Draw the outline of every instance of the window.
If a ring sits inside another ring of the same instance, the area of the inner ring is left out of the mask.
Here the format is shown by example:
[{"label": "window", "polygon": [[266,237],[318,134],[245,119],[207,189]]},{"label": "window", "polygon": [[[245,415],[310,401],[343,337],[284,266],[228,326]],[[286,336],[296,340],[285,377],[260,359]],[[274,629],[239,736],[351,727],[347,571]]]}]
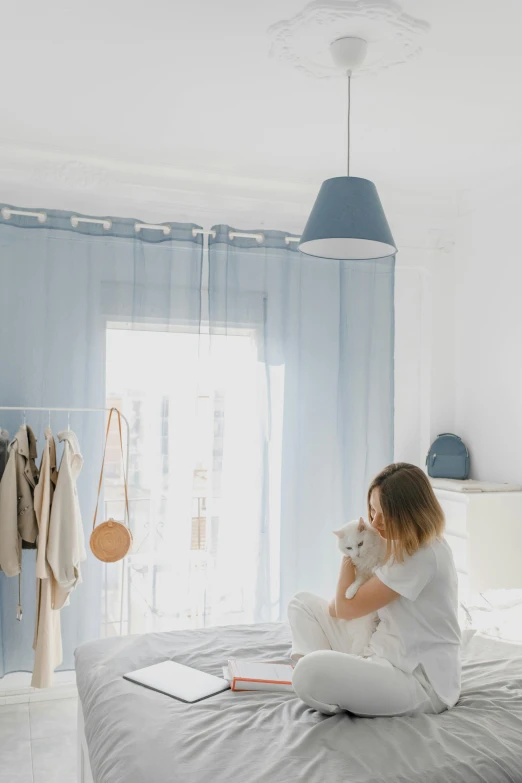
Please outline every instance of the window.
[{"label": "window", "polygon": [[[256,386],[264,375],[260,373],[256,345],[250,331],[227,337],[213,336],[212,355],[203,348],[198,334],[129,328],[116,325],[107,329],[106,374],[107,404],[118,406],[130,421],[129,462],[128,476],[134,546],[131,555],[123,562],[106,566],[104,579],[103,616],[105,635],[249,621],[258,559],[257,523],[251,507],[261,490],[255,485],[260,479],[258,409]],[[123,513],[123,482],[117,427],[109,438],[105,491],[106,514],[120,519]]]}]

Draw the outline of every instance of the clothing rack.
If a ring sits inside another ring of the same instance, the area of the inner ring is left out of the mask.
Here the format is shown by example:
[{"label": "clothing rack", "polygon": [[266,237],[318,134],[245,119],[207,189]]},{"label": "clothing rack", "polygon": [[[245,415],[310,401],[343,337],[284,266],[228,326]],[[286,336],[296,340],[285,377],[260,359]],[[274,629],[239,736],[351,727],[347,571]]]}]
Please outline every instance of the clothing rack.
[{"label": "clothing rack", "polygon": [[[18,411],[24,413],[24,424],[25,422],[25,412],[30,411],[49,412],[49,424],[51,412],[82,413],[109,413],[112,408],[73,408],[21,406],[0,406],[0,411]],[[120,415],[125,424],[127,436],[126,453],[126,465],[124,465],[124,474],[125,480],[128,472],[130,441],[130,428],[129,421],[122,412],[117,409]],[[125,560],[122,560],[122,580],[121,595],[120,618],[119,622],[120,626],[120,635],[122,635],[123,629],[123,607],[125,584]],[[107,570],[107,564],[105,564],[105,570]],[[128,521],[130,526],[130,518]],[[130,588],[128,584],[127,590]]]}]

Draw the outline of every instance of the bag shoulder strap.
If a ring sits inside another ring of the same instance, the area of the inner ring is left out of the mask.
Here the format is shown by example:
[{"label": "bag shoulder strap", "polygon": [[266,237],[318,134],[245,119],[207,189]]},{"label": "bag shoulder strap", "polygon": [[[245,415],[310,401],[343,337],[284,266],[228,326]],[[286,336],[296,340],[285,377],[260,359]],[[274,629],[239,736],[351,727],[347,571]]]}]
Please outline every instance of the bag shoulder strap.
[{"label": "bag shoulder strap", "polygon": [[121,451],[123,471],[123,476],[125,499],[125,517],[124,521],[129,527],[129,507],[127,482],[125,469],[126,469],[123,451],[123,446],[121,420],[121,415],[119,410],[114,407],[110,409],[107,426],[102,463],[98,488],[96,505],[93,523],[93,531],[96,524],[99,502],[103,480],[104,467],[108,440],[110,429],[112,416],[114,412],[117,414],[118,422],[120,447]]}]

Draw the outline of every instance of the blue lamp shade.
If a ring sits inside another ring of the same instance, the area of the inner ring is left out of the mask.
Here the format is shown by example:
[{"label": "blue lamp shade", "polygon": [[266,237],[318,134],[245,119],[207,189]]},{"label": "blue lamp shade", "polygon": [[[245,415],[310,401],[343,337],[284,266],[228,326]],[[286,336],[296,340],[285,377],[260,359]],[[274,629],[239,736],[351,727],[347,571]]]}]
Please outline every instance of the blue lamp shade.
[{"label": "blue lamp shade", "polygon": [[323,182],[317,198],[300,240],[299,248],[303,253],[313,256],[331,259],[356,260],[383,258],[395,254],[397,250],[374,183],[362,178],[343,176],[329,179]]}]

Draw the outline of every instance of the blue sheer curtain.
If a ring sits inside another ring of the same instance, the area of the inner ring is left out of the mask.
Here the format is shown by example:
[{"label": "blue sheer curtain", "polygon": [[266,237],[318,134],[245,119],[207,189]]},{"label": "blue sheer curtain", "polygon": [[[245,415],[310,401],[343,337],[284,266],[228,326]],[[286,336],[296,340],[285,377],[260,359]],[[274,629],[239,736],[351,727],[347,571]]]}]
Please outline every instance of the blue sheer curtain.
[{"label": "blue sheer curtain", "polygon": [[[46,221],[40,224],[34,217],[13,216],[0,218],[0,287],[2,294],[0,341],[0,406],[105,407],[108,391],[106,378],[109,325],[117,335],[164,333],[192,335],[191,355],[197,357],[201,310],[202,236],[193,234],[193,225],[167,223],[168,233],[147,228],[135,231],[136,220],[113,218],[109,231],[98,224],[81,223],[73,228],[70,213],[45,209]],[[112,616],[115,633],[130,630],[129,618],[138,601],[149,606],[150,585],[138,584],[133,592],[132,573],[124,574],[119,565],[104,567],[89,554],[82,568],[83,582],[73,594],[70,606],[61,611],[65,670],[73,667],[73,650],[80,642],[100,636],[102,619],[110,626]],[[16,622],[18,579],[0,574],[0,674],[32,669],[35,598],[35,551],[23,550],[23,621]],[[141,580],[154,561],[154,551],[161,550],[165,539],[160,535],[166,512],[148,486],[156,486],[155,476],[143,478],[131,463],[131,515],[138,552],[133,571]],[[104,439],[104,417],[100,414],[70,414],[70,426],[78,436],[85,462],[78,483],[87,547],[94,507]],[[170,343],[152,343],[135,354],[132,341],[113,340],[111,360],[135,371],[130,380],[118,375],[122,398],[113,400],[119,405],[146,406],[147,400],[132,400],[132,384],[139,386],[139,375],[163,366],[176,366],[177,356]],[[139,429],[144,423],[132,409],[125,411],[131,419],[131,458],[139,461]],[[27,423],[36,432],[40,454],[48,413],[27,413]],[[113,477],[111,516],[122,517],[121,472]],[[0,425],[14,435],[23,420],[21,414],[0,411]],[[190,535],[190,476],[183,488],[187,539]],[[68,414],[51,414],[51,424],[54,434],[68,426]],[[188,407],[196,406],[197,378],[185,394]],[[111,616],[102,618],[109,601],[116,607]],[[164,476],[165,469],[158,463],[158,472]],[[118,607],[124,608],[125,618],[118,614]],[[135,365],[140,361],[149,363],[142,368]],[[149,591],[142,599],[139,589]]]},{"label": "blue sheer curtain", "polygon": [[[393,458],[393,308],[394,258],[368,262],[323,261],[304,256],[278,232],[264,232],[264,241],[229,237],[229,227],[217,226],[209,244],[208,325],[201,318],[203,243],[192,225],[166,224],[170,233],[144,228],[137,233],[134,220],[113,219],[109,231],[98,224],[71,225],[71,213],[47,211],[45,223],[18,215],[0,218],[0,281],[2,300],[0,406],[103,407],[109,402],[121,408],[131,421],[129,475],[134,548],[125,562],[104,567],[90,555],[82,567],[83,581],[62,613],[64,669],[71,668],[73,649],[83,641],[103,635],[283,618],[289,597],[300,588],[328,595],[335,585],[338,557],[332,529],[365,510],[365,490],[372,475]],[[0,573],[0,673],[31,669],[35,604],[34,551],[23,551],[23,622],[16,622],[17,580]],[[78,485],[87,543],[93,513],[104,438],[104,415],[72,413],[69,426],[77,433],[85,461]],[[122,517],[122,478],[115,438],[109,446],[104,515]],[[48,413],[27,413],[27,423],[35,430],[41,450]],[[21,414],[0,412],[0,425],[13,435],[22,422]],[[54,435],[68,426],[67,413],[50,415]]]},{"label": "blue sheer curtain", "polygon": [[[334,588],[338,565],[338,553],[332,530],[357,515],[366,515],[366,489],[373,475],[393,459],[394,258],[370,261],[338,261],[317,259],[301,254],[282,232],[263,231],[264,240],[230,238],[230,226],[216,226],[209,248],[209,309],[211,352],[224,356],[223,342],[233,344],[243,337],[255,350],[256,373],[252,371],[248,403],[231,399],[228,407],[234,409],[238,425],[227,432],[227,395],[224,399],[223,476],[227,475],[227,464],[243,466],[242,486],[230,484],[218,499],[221,526],[232,530],[227,546],[234,544],[236,562],[246,556],[250,568],[242,573],[242,591],[250,598],[250,621],[284,618],[289,597],[300,588],[329,596]],[[250,417],[255,406],[257,427],[248,426],[248,439],[239,437],[241,415]],[[217,555],[226,561],[227,554],[218,550]]]}]

